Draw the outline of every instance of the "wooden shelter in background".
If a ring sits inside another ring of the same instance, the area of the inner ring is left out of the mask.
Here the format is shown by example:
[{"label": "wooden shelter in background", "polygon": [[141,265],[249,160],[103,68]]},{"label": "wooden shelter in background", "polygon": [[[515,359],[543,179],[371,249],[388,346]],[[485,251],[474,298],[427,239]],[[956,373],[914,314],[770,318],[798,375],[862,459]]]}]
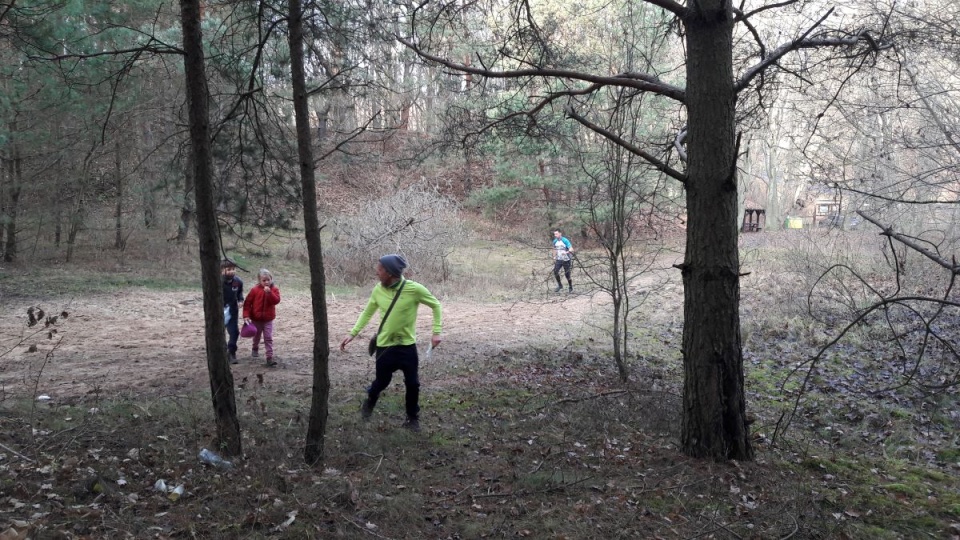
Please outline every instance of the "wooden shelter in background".
[{"label": "wooden shelter in background", "polygon": [[761,208],[751,208],[749,207],[744,209],[744,216],[741,231],[744,232],[760,232],[765,226],[765,222],[766,218],[765,209]]},{"label": "wooden shelter in background", "polygon": [[841,215],[841,201],[834,197],[818,197],[814,202],[813,209],[812,224],[815,228],[819,224],[836,225]]}]

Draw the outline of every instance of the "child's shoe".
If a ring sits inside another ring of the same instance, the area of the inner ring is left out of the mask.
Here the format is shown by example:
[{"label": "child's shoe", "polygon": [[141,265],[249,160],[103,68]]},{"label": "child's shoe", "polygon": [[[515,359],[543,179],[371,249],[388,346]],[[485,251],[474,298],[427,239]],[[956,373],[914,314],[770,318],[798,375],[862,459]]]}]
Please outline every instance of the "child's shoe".
[{"label": "child's shoe", "polygon": [[419,422],[417,418],[412,418],[408,417],[406,421],[403,425],[403,427],[413,432],[417,433],[421,432],[421,427]]},{"label": "child's shoe", "polygon": [[363,420],[367,420],[371,417],[373,409],[372,405],[370,403],[369,399],[364,399],[364,400],[361,406],[361,416]]},{"label": "child's shoe", "polygon": [[229,363],[235,365],[239,363],[238,358],[237,360],[236,352],[229,352],[228,355]]},{"label": "child's shoe", "polygon": [[251,353],[251,357],[254,358],[255,358],[259,357],[259,353],[257,349],[253,349]]},{"label": "child's shoe", "polygon": [[277,366],[277,362],[271,357],[267,357],[266,359],[265,366],[268,367],[273,367]]}]

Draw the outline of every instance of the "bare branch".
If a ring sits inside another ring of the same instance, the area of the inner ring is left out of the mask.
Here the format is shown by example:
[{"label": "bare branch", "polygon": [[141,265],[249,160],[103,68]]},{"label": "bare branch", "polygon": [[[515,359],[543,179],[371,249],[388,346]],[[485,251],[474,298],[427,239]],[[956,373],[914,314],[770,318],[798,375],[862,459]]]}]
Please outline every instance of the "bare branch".
[{"label": "bare branch", "polygon": [[152,46],[148,45],[126,49],[121,49],[85,54],[67,54],[44,57],[39,59],[58,62],[65,60],[79,60],[107,56],[121,56],[129,54],[139,54],[146,53],[184,55],[182,48],[166,44],[162,44],[158,46]]},{"label": "bare branch", "polygon": [[735,22],[740,22],[744,24],[752,35],[759,48],[758,56],[762,59],[766,57],[766,47],[759,33],[752,23],[748,19],[747,17],[743,15],[741,11],[735,9]]},{"label": "bare branch", "polygon": [[401,37],[396,37],[400,42],[409,48],[422,58],[456,71],[491,78],[548,77],[583,81],[606,86],[627,87],[649,92],[671,98],[681,103],[685,102],[685,90],[665,83],[654,76],[640,73],[628,73],[612,76],[599,76],[574,70],[545,68],[533,68],[502,71],[484,68],[479,68],[451,61],[439,56],[426,52],[409,40]]},{"label": "bare branch", "polygon": [[687,176],[671,167],[651,154],[635,146],[618,135],[598,125],[593,123],[575,112],[572,108],[568,108],[566,112],[569,117],[577,121],[588,128],[650,163],[654,168],[682,183],[686,182]]},{"label": "bare branch", "polygon": [[528,117],[533,120],[536,115],[548,105],[553,102],[562,97],[569,97],[581,95],[586,95],[595,92],[601,88],[601,85],[592,85],[583,89],[557,92],[553,92],[542,98],[540,102],[530,109],[514,112],[492,121],[488,122],[477,130],[464,136],[462,141],[465,145],[467,139],[472,136],[478,136],[496,127],[506,123],[513,119],[520,117]]},{"label": "bare branch", "polygon": [[379,117],[382,111],[379,111],[370,117],[364,125],[355,130],[355,132],[342,140],[333,148],[327,152],[315,159],[314,164],[322,161],[331,155],[340,150],[352,141],[367,131],[369,127],[377,117]]},{"label": "bare branch", "polygon": [[767,10],[783,7],[794,4],[798,2],[798,0],[786,0],[786,1],[764,5],[748,13],[737,18],[735,22],[748,19],[755,15]]},{"label": "bare branch", "polygon": [[739,92],[746,88],[755,77],[772,65],[777,63],[783,56],[790,52],[802,49],[811,48],[852,46],[864,42],[868,44],[871,51],[878,51],[882,48],[871,35],[865,30],[849,37],[807,39],[809,35],[827,19],[833,12],[833,7],[798,38],[782,45],[773,51],[756,65],[747,70],[735,85],[735,91]]},{"label": "bare branch", "polygon": [[683,145],[685,141],[688,134],[688,129],[685,127],[679,131],[675,139],[673,144],[682,162],[687,163],[687,155]]},{"label": "bare branch", "polygon": [[930,118],[932,119],[954,149],[960,151],[960,141],[958,141],[950,127],[945,125],[942,115],[938,114],[930,100],[930,96],[920,89],[918,79],[906,57],[901,50],[896,50],[901,58],[901,63],[910,80],[917,92],[924,107],[930,114]]},{"label": "bare branch", "polygon": [[674,14],[678,17],[683,17],[687,14],[689,10],[683,6],[670,0],[643,0],[648,4],[654,5]]},{"label": "bare branch", "polygon": [[946,260],[915,242],[904,235],[893,231],[892,226],[886,227],[874,218],[859,210],[856,213],[865,219],[871,222],[882,230],[882,235],[893,238],[923,255],[948,270],[955,275],[960,274],[960,265],[951,262]]}]

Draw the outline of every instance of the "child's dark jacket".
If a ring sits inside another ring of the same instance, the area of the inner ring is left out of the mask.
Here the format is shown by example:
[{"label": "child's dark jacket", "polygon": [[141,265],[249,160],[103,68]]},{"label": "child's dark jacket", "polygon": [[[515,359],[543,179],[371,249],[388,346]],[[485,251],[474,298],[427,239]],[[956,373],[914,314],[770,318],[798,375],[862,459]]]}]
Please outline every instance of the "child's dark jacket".
[{"label": "child's dark jacket", "polygon": [[239,278],[235,276],[228,280],[224,278],[223,283],[223,295],[224,307],[230,307],[230,313],[235,317],[238,313],[238,305],[244,301],[243,290],[243,281]]}]

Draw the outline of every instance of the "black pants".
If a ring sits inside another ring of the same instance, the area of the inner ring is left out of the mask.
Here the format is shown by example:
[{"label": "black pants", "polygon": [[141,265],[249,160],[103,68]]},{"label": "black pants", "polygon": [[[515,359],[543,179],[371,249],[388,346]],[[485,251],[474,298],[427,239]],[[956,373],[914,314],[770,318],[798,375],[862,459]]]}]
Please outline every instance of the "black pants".
[{"label": "black pants", "polygon": [[375,406],[380,394],[391,382],[393,373],[398,370],[403,372],[406,390],[405,405],[407,417],[411,419],[417,419],[419,411],[419,395],[420,385],[418,377],[418,354],[416,345],[378,347],[376,354],[376,378],[368,389],[368,397],[371,410]]},{"label": "black pants", "polygon": [[563,269],[569,286],[572,287],[571,274],[571,261],[569,260],[564,261],[560,260],[555,260],[555,263],[553,272],[558,285],[562,287],[560,276],[560,270]]},{"label": "black pants", "polygon": [[237,344],[239,335],[238,316],[238,310],[231,308],[230,313],[231,314],[230,321],[226,323],[226,329],[229,337],[228,344],[228,352],[233,353],[237,352]]}]

